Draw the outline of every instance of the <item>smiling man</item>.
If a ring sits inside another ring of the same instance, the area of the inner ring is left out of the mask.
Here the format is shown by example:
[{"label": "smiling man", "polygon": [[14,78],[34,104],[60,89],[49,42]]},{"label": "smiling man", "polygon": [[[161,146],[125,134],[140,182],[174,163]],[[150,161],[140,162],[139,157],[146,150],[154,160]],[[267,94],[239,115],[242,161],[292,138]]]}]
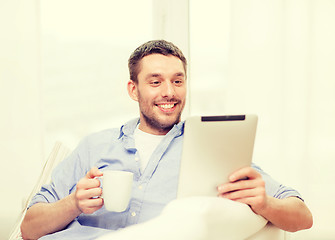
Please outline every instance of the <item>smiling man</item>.
[{"label": "smiling man", "polygon": [[172,55],[151,54],[144,57],[135,69],[140,69],[138,75],[128,82],[128,91],[131,98],[139,103],[140,117],[139,129],[145,132],[156,135],[164,135],[169,132],[172,127],[180,121],[182,111],[185,105],[186,93],[186,62]]},{"label": "smiling man", "polygon": [[[127,87],[129,95],[132,99],[138,102],[140,113],[139,119],[132,120],[119,128],[110,129],[90,135],[83,140],[68,158],[59,164],[53,173],[51,183],[42,187],[39,193],[33,198],[21,227],[23,238],[30,239],[93,239],[111,230],[115,230],[146,221],[159,215],[164,207],[176,197],[183,138],[184,124],[181,120],[181,114],[185,105],[186,93],[186,60],[181,51],[172,43],[162,40],[146,42],[136,49],[130,57],[128,63],[130,78]],[[254,212],[263,216],[277,226],[285,230],[294,231],[311,227],[312,223],[312,216],[298,192],[291,188],[283,186],[275,181],[258,167],[254,165],[235,172],[230,178],[230,182],[218,186],[218,196],[248,204]],[[104,170],[120,170],[134,172],[132,195],[128,208],[123,213],[108,212],[104,206],[103,199],[99,197],[102,193],[100,183],[96,178],[102,176]],[[248,180],[236,181],[243,178]]]}]

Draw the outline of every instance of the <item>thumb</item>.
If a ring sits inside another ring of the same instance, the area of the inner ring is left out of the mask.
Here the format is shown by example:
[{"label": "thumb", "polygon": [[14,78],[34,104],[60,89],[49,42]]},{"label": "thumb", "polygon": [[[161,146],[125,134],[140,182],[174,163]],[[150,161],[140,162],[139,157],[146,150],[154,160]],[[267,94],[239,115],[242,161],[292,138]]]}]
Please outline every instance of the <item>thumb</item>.
[{"label": "thumb", "polygon": [[95,177],[99,177],[103,175],[103,174],[97,167],[93,167],[86,175],[87,178],[90,179],[94,179]]}]

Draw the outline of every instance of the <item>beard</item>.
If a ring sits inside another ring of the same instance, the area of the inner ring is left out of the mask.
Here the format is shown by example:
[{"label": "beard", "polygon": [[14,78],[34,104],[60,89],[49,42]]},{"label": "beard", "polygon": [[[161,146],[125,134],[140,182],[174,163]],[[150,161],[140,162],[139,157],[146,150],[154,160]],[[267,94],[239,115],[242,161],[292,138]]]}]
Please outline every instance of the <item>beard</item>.
[{"label": "beard", "polygon": [[142,116],[146,123],[150,128],[155,129],[161,132],[167,132],[172,129],[174,125],[179,123],[181,118],[181,111],[174,119],[174,120],[167,122],[165,122],[161,121],[154,116],[149,116],[142,111],[141,112]]},{"label": "beard", "polygon": [[143,118],[144,124],[148,126],[149,128],[157,130],[159,132],[163,132],[161,133],[167,132],[172,129],[174,125],[179,123],[181,119],[182,110],[183,110],[185,103],[180,100],[175,98],[171,99],[170,98],[168,102],[172,102],[177,103],[177,107],[181,106],[181,107],[178,112],[173,113],[164,115],[164,113],[163,112],[161,116],[158,111],[157,113],[155,110],[156,106],[153,104],[146,102],[142,99],[141,94],[138,94],[139,106],[141,115]]}]

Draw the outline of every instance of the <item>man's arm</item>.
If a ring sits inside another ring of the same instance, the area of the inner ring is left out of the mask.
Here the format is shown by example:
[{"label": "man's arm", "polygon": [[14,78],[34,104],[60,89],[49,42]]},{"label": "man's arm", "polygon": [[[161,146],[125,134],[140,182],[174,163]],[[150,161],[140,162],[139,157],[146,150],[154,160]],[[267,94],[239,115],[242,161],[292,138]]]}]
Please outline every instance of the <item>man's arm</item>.
[{"label": "man's arm", "polygon": [[76,207],[74,198],[74,194],[69,195],[69,196],[54,203],[38,203],[34,205],[28,210],[24,219],[21,225],[21,230],[23,239],[37,239],[47,234],[55,232],[63,229],[75,218],[81,213]]},{"label": "man's arm", "polygon": [[90,214],[101,208],[103,204],[103,200],[100,198],[93,198],[101,195],[102,192],[100,186],[100,182],[95,178],[103,175],[96,167],[90,170],[85,177],[78,182],[76,191],[68,196],[54,203],[38,203],[29,208],[21,225],[21,230],[23,239],[37,239],[45,235],[59,231],[63,229],[79,215],[82,213]]},{"label": "man's arm", "polygon": [[[291,197],[283,199],[278,199],[268,196],[265,191],[265,184],[260,173],[259,173],[254,169],[250,167],[246,167],[239,170],[232,174],[229,178],[230,182],[222,185],[218,186],[218,190],[219,196],[243,203],[248,204],[255,213],[262,216],[276,226],[286,231],[294,232],[299,230],[311,228],[313,221],[311,213],[303,201],[295,197]],[[246,179],[247,176],[247,180],[238,180],[241,179]]]}]

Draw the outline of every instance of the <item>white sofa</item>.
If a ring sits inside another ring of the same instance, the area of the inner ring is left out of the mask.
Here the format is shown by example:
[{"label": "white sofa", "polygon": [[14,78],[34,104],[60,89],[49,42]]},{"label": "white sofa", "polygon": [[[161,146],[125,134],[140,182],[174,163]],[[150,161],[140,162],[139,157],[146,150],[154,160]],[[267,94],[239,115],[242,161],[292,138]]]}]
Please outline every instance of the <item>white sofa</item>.
[{"label": "white sofa", "polygon": [[[193,198],[177,199],[168,204],[164,209],[161,215],[147,222],[131,226],[105,235],[99,238],[99,240],[126,240],[130,239],[145,240],[156,240],[158,236],[160,240],[168,239],[175,240],[242,240],[285,240],[286,236],[285,232],[269,223],[263,218],[253,213],[251,209],[246,205],[225,199],[214,197],[191,197]],[[20,216],[10,236],[10,240],[16,240],[21,239],[20,226],[26,212],[27,207],[32,198],[42,185],[50,181],[51,172],[54,167],[70,153],[69,149],[61,143],[57,142],[54,147],[46,162],[38,182],[28,198]]]}]

